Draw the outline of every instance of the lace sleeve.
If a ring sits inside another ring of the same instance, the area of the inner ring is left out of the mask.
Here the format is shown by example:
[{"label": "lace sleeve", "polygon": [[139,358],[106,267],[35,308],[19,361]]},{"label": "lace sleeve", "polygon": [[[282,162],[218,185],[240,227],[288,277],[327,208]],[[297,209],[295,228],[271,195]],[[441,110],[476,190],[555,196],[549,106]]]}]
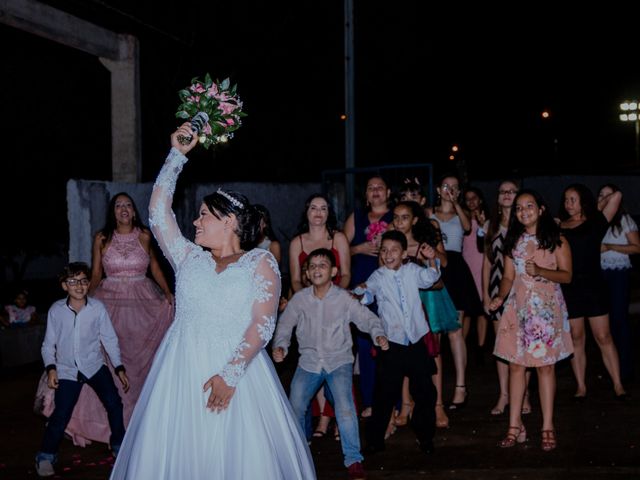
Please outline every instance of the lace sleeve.
[{"label": "lace sleeve", "polygon": [[171,263],[174,271],[184,259],[192,244],[183,237],[177,224],[175,216],[171,208],[176,183],[178,176],[188,159],[176,149],[172,148],[165,162],[156,179],[151,196],[149,208],[150,215],[149,220],[149,225],[164,255]]},{"label": "lace sleeve", "polygon": [[242,340],[236,348],[232,358],[223,369],[220,375],[227,385],[234,387],[238,384],[251,360],[265,347],[271,338],[275,329],[277,311],[280,294],[280,273],[275,259],[270,253],[264,251],[257,260],[257,264],[254,274],[252,320],[244,335]]}]

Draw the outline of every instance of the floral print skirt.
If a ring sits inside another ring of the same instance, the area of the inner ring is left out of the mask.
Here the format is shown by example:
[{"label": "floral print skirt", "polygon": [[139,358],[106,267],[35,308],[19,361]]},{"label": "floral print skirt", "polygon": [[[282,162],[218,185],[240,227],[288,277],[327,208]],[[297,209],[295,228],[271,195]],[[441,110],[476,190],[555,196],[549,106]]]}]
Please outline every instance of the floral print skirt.
[{"label": "floral print skirt", "polygon": [[498,357],[512,363],[529,367],[538,367],[553,364],[573,354],[573,347],[565,302],[559,284],[547,281],[524,281],[516,277],[513,288],[505,304],[504,311],[499,321],[494,354]]}]

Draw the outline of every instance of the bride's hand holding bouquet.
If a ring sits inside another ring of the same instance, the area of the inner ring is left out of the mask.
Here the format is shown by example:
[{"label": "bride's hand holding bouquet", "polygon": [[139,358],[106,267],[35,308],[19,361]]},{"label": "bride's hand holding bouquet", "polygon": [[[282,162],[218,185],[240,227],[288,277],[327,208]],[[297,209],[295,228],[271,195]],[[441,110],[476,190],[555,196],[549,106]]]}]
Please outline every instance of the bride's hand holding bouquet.
[{"label": "bride's hand holding bouquet", "polygon": [[[198,136],[192,134],[192,127],[190,122],[185,122],[173,133],[171,135],[171,146],[177,149],[181,154],[185,155],[194,148],[199,141]],[[191,141],[185,145],[180,141],[190,136],[192,137]]]}]

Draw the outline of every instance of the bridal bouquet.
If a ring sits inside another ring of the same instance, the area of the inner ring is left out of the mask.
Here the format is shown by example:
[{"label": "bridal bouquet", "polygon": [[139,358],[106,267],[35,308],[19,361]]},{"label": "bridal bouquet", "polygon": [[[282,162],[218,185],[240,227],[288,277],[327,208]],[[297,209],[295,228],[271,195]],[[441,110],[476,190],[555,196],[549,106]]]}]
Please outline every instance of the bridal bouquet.
[{"label": "bridal bouquet", "polygon": [[231,86],[228,77],[221,82],[212,80],[208,72],[202,82],[197,76],[191,80],[191,85],[179,91],[178,95],[181,101],[176,114],[177,118],[188,120],[193,119],[197,114],[202,113],[198,117],[199,123],[194,122],[194,127],[198,130],[199,142],[206,148],[219,143],[224,143],[233,137],[233,132],[240,127],[242,117],[247,116],[242,110],[242,103],[236,92],[236,85]]}]

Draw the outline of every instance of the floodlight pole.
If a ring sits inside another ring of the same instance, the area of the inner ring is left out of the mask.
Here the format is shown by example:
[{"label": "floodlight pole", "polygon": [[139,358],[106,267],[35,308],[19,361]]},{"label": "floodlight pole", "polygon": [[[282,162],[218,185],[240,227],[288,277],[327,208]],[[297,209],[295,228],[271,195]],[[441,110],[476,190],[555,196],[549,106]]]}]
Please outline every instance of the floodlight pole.
[{"label": "floodlight pole", "polygon": [[[345,169],[351,169],[355,167],[355,106],[354,95],[355,91],[354,76],[354,56],[355,52],[354,43],[354,27],[353,0],[344,0],[344,62],[345,124]],[[345,189],[346,211],[349,212],[353,210],[354,206],[354,197],[355,193],[354,184],[354,177],[353,173],[345,173]]]}]

